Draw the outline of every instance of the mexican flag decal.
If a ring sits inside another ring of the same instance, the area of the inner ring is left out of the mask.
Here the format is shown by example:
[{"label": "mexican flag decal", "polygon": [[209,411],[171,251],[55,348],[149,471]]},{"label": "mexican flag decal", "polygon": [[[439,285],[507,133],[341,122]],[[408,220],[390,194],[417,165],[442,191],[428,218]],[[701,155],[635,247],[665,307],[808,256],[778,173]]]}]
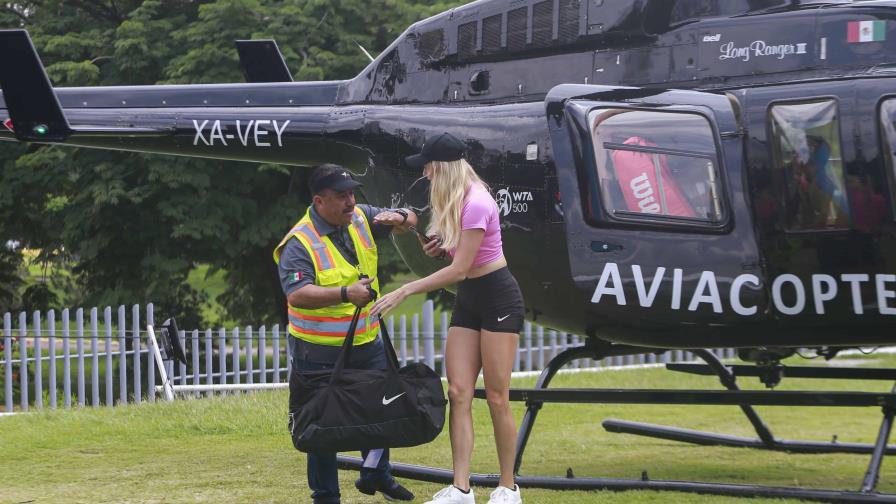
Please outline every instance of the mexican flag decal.
[{"label": "mexican flag decal", "polygon": [[875,21],[858,21],[848,22],[847,37],[847,42],[852,43],[873,42],[884,41],[886,38],[886,21],[879,20]]}]

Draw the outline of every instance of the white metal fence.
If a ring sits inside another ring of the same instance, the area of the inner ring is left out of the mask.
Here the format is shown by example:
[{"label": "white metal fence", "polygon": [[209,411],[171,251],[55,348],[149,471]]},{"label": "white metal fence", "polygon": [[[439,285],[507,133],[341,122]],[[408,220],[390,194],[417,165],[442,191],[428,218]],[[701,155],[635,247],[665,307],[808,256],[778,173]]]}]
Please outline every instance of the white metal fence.
[{"label": "white metal fence", "polygon": [[[153,304],[144,306],[112,307],[13,314],[4,314],[0,336],[0,404],[3,412],[26,411],[30,409],[112,406],[156,400],[156,385],[160,385],[146,332],[146,325],[155,325]],[[191,366],[168,363],[167,373],[174,385],[198,385],[276,383],[288,382],[287,331],[276,325],[272,327],[240,327],[185,331],[180,332]],[[385,321],[402,364],[418,360],[444,374],[443,356],[448,328],[448,312],[434,312],[432,301],[426,301],[417,315],[388,317]],[[527,322],[522,330],[514,371],[540,371],[557,353],[585,343],[580,336],[548,329]],[[607,358],[600,362],[582,358],[567,365],[574,368],[629,365],[685,361],[694,359],[688,351],[671,351],[658,356],[653,354]],[[722,357],[733,357],[733,350],[716,351]]]}]

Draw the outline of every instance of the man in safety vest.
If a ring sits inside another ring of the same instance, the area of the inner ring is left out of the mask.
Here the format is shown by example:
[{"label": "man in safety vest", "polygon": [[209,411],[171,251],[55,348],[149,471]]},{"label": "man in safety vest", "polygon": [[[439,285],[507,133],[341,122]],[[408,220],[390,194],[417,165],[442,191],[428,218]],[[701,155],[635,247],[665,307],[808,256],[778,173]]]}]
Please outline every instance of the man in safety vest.
[{"label": "man in safety vest", "polygon": [[[378,255],[375,240],[392,232],[402,233],[417,223],[417,216],[408,209],[383,209],[355,203],[354,189],[360,185],[341,165],[325,164],[314,169],[309,181],[313,202],[306,213],[286,235],[273,252],[288,305],[291,361],[294,369],[309,370],[332,369],[356,307],[367,307],[372,301],[372,290],[379,291],[377,278]],[[411,501],[415,496],[392,478],[388,449],[376,449],[363,452],[364,461],[360,478],[354,483],[360,492],[371,495],[378,491],[390,500]],[[379,323],[363,308],[359,319],[350,360],[352,368],[386,369],[387,364],[382,340],[378,335]],[[314,504],[340,503],[336,453],[307,453],[308,481]]]}]

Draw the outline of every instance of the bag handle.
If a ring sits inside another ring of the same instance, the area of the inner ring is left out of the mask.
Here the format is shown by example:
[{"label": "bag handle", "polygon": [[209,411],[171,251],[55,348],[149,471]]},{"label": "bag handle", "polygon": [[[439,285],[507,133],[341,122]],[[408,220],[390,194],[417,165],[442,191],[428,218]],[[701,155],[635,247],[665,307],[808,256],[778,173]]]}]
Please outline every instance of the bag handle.
[{"label": "bag handle", "polygon": [[[339,356],[334,366],[330,384],[334,383],[337,378],[341,376],[346,364],[349,360],[362,307],[356,307]],[[386,325],[381,314],[377,314],[380,330],[383,338],[384,348],[388,369],[395,375],[398,371],[398,359]],[[378,297],[378,293],[369,287],[368,288],[372,295],[372,301]]]},{"label": "bag handle", "polygon": [[[350,353],[353,347],[354,336],[362,309],[358,307],[355,312],[339,356],[335,364],[331,378],[331,384],[341,375],[350,356]],[[387,327],[381,315],[377,314],[379,324],[383,340],[383,344],[388,368],[393,374],[397,373],[399,368],[399,361]]]},{"label": "bag handle", "polygon": [[349,327],[347,331],[341,351],[335,363],[331,379],[331,384],[341,375],[347,361],[348,361],[353,344],[355,334],[362,308],[360,306],[356,308]]},{"label": "bag handle", "polygon": [[386,359],[390,369],[394,372],[397,372],[398,368],[398,361],[396,353],[389,334],[388,329],[380,313],[378,315],[379,323],[384,345],[384,351],[386,354]]},{"label": "bag handle", "polygon": [[[354,337],[362,307],[358,306],[355,311],[351,322],[346,334],[340,355],[335,364],[334,371],[334,375],[341,374],[346,362],[348,362],[353,345]],[[374,301],[378,298],[378,292],[373,289],[370,285],[367,285],[367,289],[371,297],[370,303]],[[359,273],[359,280],[369,278],[365,273]],[[359,268],[356,263],[354,267]]]}]

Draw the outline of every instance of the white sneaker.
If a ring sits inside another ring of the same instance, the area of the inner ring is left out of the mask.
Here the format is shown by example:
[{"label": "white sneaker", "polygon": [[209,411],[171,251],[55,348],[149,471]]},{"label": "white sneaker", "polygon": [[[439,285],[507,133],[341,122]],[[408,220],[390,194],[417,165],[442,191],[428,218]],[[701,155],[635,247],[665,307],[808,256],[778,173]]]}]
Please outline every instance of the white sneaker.
[{"label": "white sneaker", "polygon": [[453,485],[451,485],[436,493],[431,500],[426,502],[425,504],[475,504],[475,499],[472,489],[466,494]]},{"label": "white sneaker", "polygon": [[522,501],[518,485],[515,485],[513,489],[501,486],[498,486],[495,491],[492,492],[489,499],[488,504],[522,504]]}]

